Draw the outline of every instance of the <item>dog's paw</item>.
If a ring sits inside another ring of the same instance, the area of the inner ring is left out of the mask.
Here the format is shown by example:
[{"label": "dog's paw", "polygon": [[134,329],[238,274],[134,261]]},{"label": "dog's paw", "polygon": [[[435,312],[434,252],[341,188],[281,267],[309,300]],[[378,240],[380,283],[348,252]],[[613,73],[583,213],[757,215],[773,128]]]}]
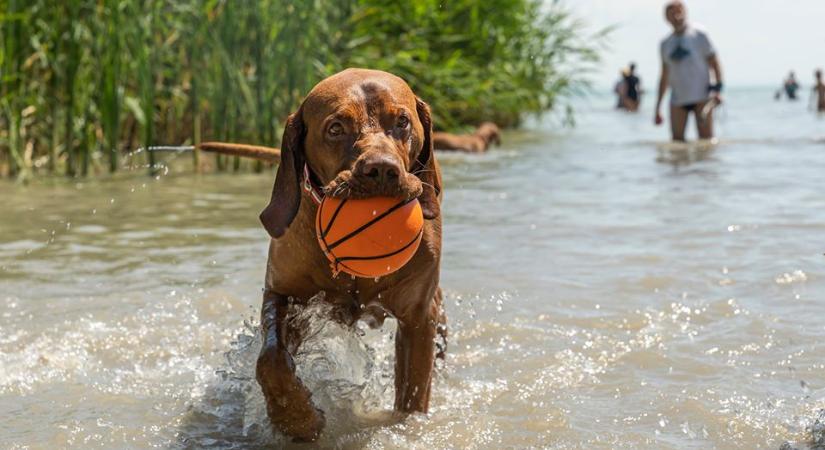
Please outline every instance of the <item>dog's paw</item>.
[{"label": "dog's paw", "polygon": [[257,361],[256,377],[265,398],[267,414],[273,427],[290,437],[296,442],[312,442],[318,439],[325,425],[325,418],[322,411],[314,407],[309,391],[298,378],[294,371],[294,363],[291,356],[285,350],[274,348],[263,350]]},{"label": "dog's paw", "polygon": [[320,409],[312,407],[312,412],[305,420],[295,426],[288,429],[283,429],[284,433],[292,437],[293,442],[315,442],[320,436],[326,422],[324,413]]}]

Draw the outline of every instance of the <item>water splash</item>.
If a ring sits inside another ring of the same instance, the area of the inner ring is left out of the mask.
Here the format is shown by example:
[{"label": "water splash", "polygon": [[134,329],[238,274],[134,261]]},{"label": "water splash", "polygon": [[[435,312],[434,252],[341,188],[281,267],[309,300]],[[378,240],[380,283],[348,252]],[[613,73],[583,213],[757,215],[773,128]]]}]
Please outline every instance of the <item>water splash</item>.
[{"label": "water splash", "polygon": [[[340,440],[359,441],[368,437],[370,430],[377,426],[396,422],[391,413],[394,391],[393,378],[395,321],[390,319],[379,329],[372,329],[359,320],[352,328],[331,321],[331,306],[319,295],[304,306],[291,305],[287,320],[305,331],[305,337],[294,358],[298,375],[311,392],[316,406],[325,412],[327,423],[318,445],[322,447],[335,447]],[[247,320],[242,333],[238,334],[225,356],[226,364],[218,372],[199,403],[195,404],[181,432],[180,446],[216,447],[288,445],[289,440],[271,429],[267,418],[264,399],[255,378],[255,364],[261,345],[260,331],[257,322]]]}]

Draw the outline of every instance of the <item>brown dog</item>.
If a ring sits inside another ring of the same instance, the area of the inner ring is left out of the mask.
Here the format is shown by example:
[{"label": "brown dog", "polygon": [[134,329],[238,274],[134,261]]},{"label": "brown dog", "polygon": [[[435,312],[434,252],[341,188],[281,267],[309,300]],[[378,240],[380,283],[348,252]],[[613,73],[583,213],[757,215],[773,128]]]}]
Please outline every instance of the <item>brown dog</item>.
[{"label": "brown dog", "polygon": [[[335,305],[338,319],[350,324],[367,313],[380,324],[387,313],[397,319],[395,378],[395,410],[399,412],[427,412],[428,406],[437,332],[446,338],[445,320],[441,307],[441,293],[438,286],[441,242],[441,175],[433,153],[430,111],[402,79],[385,72],[360,69],[348,69],[324,80],[314,87],[298,110],[288,118],[282,142],[281,158],[270,203],[259,217],[271,237],[261,318],[263,345],[257,361],[256,375],[265,397],[269,419],[277,429],[299,441],[316,440],[325,424],[324,414],[313,405],[310,392],[297,377],[292,356],[302,341],[301,331],[285,320],[289,302],[302,303],[323,290],[325,300]],[[314,226],[318,200],[324,195],[354,198],[377,196],[417,197],[424,211],[425,221],[422,244],[410,262],[398,271],[380,279],[333,277],[329,262],[317,243]]]},{"label": "brown dog", "polygon": [[443,132],[435,132],[433,136],[434,148],[438,150],[452,150],[476,153],[485,152],[493,141],[497,146],[501,144],[499,127],[494,123],[490,122],[483,122],[474,133],[459,135]]}]

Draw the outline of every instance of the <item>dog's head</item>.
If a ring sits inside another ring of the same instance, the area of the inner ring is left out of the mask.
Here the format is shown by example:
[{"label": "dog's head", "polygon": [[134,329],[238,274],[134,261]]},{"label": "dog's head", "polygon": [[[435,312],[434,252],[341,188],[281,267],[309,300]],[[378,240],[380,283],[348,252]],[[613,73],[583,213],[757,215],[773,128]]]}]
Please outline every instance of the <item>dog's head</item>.
[{"label": "dog's head", "polygon": [[500,132],[499,128],[495,123],[491,122],[484,122],[479,125],[476,131],[476,135],[480,136],[488,145],[492,142],[497,145],[501,145]]},{"label": "dog's head", "polygon": [[270,203],[259,217],[272,238],[281,237],[297,213],[301,199],[301,183],[305,163],[327,195],[345,198],[361,198],[384,196],[419,199],[425,218],[432,219],[439,215],[440,175],[433,150],[431,117],[428,105],[418,98],[402,79],[386,72],[362,69],[347,69],[320,82],[312,90],[297,111],[288,117],[281,146],[281,162],[278,169]]}]

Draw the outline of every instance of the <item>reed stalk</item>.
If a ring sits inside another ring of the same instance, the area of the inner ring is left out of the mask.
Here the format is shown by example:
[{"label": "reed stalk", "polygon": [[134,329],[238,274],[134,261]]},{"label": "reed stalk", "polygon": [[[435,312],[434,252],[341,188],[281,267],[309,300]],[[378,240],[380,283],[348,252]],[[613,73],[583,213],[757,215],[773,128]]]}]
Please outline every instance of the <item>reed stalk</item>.
[{"label": "reed stalk", "polygon": [[101,59],[104,63],[101,68],[102,84],[101,93],[99,97],[99,107],[108,158],[108,167],[110,172],[117,171],[119,164],[119,153],[118,149],[119,141],[121,100],[120,95],[121,46],[122,36],[118,31],[120,27],[120,0],[104,0],[99,21],[104,23],[105,34],[101,34],[98,45],[101,50]]},{"label": "reed stalk", "polygon": [[[63,0],[0,0],[0,162],[4,173],[16,178],[41,171],[77,176],[122,170],[121,153],[137,146],[196,143],[202,140],[225,140],[278,146],[284,121],[318,80],[347,67],[357,66],[388,70],[404,78],[433,108],[437,129],[461,129],[490,119],[504,126],[516,126],[527,116],[558,108],[560,101],[586,87],[587,72],[597,63],[602,33],[591,34],[559,1],[543,5],[540,0],[423,0],[408,2],[385,0],[294,1],[290,0]],[[232,157],[218,156],[217,170],[263,170],[262,163],[248,164]],[[145,157],[151,174],[156,172],[158,162],[151,152]],[[203,165],[199,151],[192,157],[197,171]]]}]

